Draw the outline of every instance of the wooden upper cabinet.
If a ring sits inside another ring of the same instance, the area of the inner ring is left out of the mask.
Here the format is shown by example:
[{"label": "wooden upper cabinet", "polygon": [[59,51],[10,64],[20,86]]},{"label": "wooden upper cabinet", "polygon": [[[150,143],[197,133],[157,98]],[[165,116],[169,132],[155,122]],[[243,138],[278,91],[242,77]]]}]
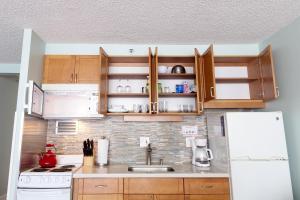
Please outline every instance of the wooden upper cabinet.
[{"label": "wooden upper cabinet", "polygon": [[149,106],[152,107],[152,113],[158,112],[158,103],[157,105],[158,99],[158,66],[158,49],[156,46],[153,61],[153,65],[151,73],[151,82],[150,82],[152,86],[150,92],[151,90],[152,101],[152,105]]},{"label": "wooden upper cabinet", "polygon": [[198,114],[202,114],[204,111],[204,75],[202,58],[198,50],[195,47],[195,71],[196,77],[197,95],[197,105],[196,103],[197,112]]},{"label": "wooden upper cabinet", "polygon": [[100,71],[99,55],[93,55],[91,56],[76,56],[75,76],[75,82],[78,83],[99,83]]},{"label": "wooden upper cabinet", "polygon": [[91,56],[83,56],[61,55],[45,55],[44,71],[44,75],[43,82],[46,83],[99,83],[100,69],[99,56],[95,55]]},{"label": "wooden upper cabinet", "polygon": [[204,92],[205,96],[204,98],[206,102],[210,100],[215,99],[216,90],[216,86],[214,68],[214,58],[213,47],[212,44],[202,56],[203,60],[204,73],[205,79],[204,83],[205,93]]},{"label": "wooden upper cabinet", "polygon": [[153,112],[153,106],[152,106],[156,99],[155,94],[155,87],[154,83],[156,82],[156,78],[152,76],[153,72],[155,75],[156,71],[156,67],[155,63],[157,63],[154,61],[155,57],[153,56],[151,48],[149,46],[148,50],[149,54],[148,52],[149,71],[149,80],[148,78],[149,84],[149,113],[152,114]]},{"label": "wooden upper cabinet", "polygon": [[44,62],[44,66],[43,83],[74,83],[75,79],[75,73],[74,69],[75,63],[75,56],[63,55],[46,55],[45,58]]},{"label": "wooden upper cabinet", "polygon": [[264,100],[266,101],[276,99],[279,95],[278,86],[277,88],[275,77],[275,72],[273,62],[272,53],[272,49],[270,45],[269,45],[260,53],[259,58],[260,67],[261,71],[262,83],[262,95]]},{"label": "wooden upper cabinet", "polygon": [[100,85],[99,104],[99,113],[105,115],[107,114],[108,106],[108,101],[107,97],[108,89],[108,82],[109,64],[109,60],[108,56],[104,50],[104,49],[100,47]]}]

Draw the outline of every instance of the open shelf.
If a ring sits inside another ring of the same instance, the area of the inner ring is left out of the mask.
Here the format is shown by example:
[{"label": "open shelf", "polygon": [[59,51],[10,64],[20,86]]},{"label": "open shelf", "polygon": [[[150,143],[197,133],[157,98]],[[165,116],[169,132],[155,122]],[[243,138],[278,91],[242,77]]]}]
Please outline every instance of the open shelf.
[{"label": "open shelf", "polygon": [[249,78],[245,77],[247,78],[216,78],[216,83],[247,83],[258,80],[257,78]]},{"label": "open shelf", "polygon": [[113,97],[117,98],[117,97],[121,98],[119,97],[128,98],[145,98],[149,97],[149,94],[139,93],[111,93],[106,96],[111,97]]},{"label": "open shelf", "polygon": [[196,77],[196,75],[192,73],[182,74],[176,74],[167,73],[163,74],[158,74],[158,78],[161,79],[195,79]]},{"label": "open shelf", "polygon": [[196,97],[197,93],[161,93],[160,92],[159,97],[169,97],[171,98],[176,97]]},{"label": "open shelf", "polygon": [[148,76],[150,75],[147,73],[138,73],[134,74],[124,73],[116,73],[112,74],[109,74],[108,77],[110,79],[147,79],[147,75]]},{"label": "open shelf", "polygon": [[149,113],[140,113],[129,112],[125,113],[107,113],[107,115],[112,116],[146,116],[151,114]]},{"label": "open shelf", "polygon": [[197,115],[197,113],[195,112],[183,112],[172,111],[168,112],[160,112],[156,115],[165,116],[180,115],[185,115],[183,116],[190,115]]}]

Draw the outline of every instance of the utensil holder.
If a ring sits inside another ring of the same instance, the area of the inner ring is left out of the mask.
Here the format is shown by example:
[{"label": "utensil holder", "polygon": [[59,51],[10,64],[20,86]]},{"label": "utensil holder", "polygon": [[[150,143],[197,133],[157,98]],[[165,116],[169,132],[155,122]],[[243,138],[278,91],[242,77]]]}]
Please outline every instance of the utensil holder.
[{"label": "utensil holder", "polygon": [[83,165],[86,166],[90,166],[88,167],[94,166],[94,156],[84,156],[84,160]]}]

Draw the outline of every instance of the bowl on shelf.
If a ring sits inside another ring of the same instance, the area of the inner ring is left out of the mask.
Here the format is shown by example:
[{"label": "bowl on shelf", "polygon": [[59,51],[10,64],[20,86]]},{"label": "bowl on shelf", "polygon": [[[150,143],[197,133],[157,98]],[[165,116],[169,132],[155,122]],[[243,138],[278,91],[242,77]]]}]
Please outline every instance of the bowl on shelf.
[{"label": "bowl on shelf", "polygon": [[171,73],[178,74],[182,74],[186,73],[185,67],[181,65],[177,65],[173,66],[173,67],[171,71]]},{"label": "bowl on shelf", "polygon": [[168,67],[166,66],[159,66],[158,68],[158,72],[161,73],[167,73],[168,71]]}]

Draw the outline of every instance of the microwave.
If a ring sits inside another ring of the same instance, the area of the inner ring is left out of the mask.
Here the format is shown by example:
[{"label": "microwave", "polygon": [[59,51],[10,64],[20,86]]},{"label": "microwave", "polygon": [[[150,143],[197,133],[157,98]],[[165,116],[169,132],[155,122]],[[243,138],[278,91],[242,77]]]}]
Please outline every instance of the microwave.
[{"label": "microwave", "polygon": [[101,118],[104,116],[98,113],[99,97],[99,86],[96,84],[43,84],[41,88],[33,81],[29,81],[28,86],[28,101],[26,106],[28,115],[40,117],[46,119],[54,119],[85,118]]}]

